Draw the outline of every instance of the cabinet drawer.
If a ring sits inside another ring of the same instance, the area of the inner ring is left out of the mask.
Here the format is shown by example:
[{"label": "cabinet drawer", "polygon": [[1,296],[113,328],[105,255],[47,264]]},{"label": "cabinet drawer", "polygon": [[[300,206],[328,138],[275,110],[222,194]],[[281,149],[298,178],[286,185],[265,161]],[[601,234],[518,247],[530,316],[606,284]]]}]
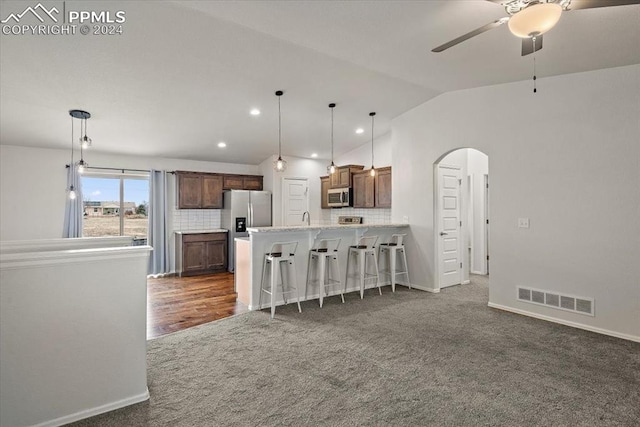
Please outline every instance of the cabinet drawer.
[{"label": "cabinet drawer", "polygon": [[212,233],[190,234],[184,234],[182,238],[183,243],[197,242],[201,242],[216,241],[226,240],[226,233],[220,232],[218,233]]}]

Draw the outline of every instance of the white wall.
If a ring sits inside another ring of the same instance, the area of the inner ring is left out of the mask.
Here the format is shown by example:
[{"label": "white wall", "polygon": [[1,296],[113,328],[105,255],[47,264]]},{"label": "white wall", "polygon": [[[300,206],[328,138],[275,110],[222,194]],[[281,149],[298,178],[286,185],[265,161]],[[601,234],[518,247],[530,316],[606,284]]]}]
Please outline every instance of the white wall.
[{"label": "white wall", "polygon": [[326,160],[305,159],[301,158],[286,156],[282,156],[287,163],[287,169],[283,172],[275,172],[273,168],[273,163],[277,158],[273,156],[263,161],[259,166],[260,174],[264,176],[264,189],[272,192],[273,210],[273,226],[282,225],[282,178],[286,177],[291,178],[308,178],[309,188],[309,210],[311,217],[311,223],[317,223],[326,221],[328,213],[324,212],[321,208],[320,181],[319,177],[327,174],[327,168],[328,164]]},{"label": "white wall", "polygon": [[[65,166],[70,160],[70,152],[66,150],[21,147],[5,145],[0,145],[0,240],[15,240],[57,238],[62,237],[66,191],[66,171]],[[248,174],[259,174],[259,166],[171,159],[103,154],[88,150],[85,157],[90,166],[141,169],[178,170]],[[175,204],[175,186],[171,185],[172,191],[169,197],[171,204]]]},{"label": "white wall", "polygon": [[[369,141],[354,149],[348,152],[335,157],[334,163],[339,166],[351,164],[360,165],[364,165],[365,169],[369,169],[371,165],[371,142],[369,138]],[[392,156],[391,133],[389,132],[374,139],[374,167],[381,167],[390,166],[392,163]]]},{"label": "white wall", "polygon": [[[491,164],[490,208],[491,212],[491,271],[490,304],[546,317],[615,335],[640,340],[640,262],[640,143],[640,65],[538,79],[538,94],[531,93],[530,80],[444,94],[394,119],[392,125],[393,191],[392,217],[396,222],[409,215],[413,238],[409,242],[408,253],[412,280],[426,288],[434,288],[433,163],[444,154],[459,147],[473,147],[487,154]],[[516,289],[518,285],[595,298],[595,318],[516,301]],[[530,218],[530,229],[516,228],[519,217]]]}]

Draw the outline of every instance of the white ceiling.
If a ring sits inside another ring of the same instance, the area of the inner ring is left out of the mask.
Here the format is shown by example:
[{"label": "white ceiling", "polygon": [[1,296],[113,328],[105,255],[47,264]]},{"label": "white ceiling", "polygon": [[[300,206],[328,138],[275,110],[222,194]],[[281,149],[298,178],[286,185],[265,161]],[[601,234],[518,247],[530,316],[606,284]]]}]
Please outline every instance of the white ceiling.
[{"label": "white ceiling", "polygon": [[[273,92],[282,89],[283,155],[330,157],[330,102],[336,102],[335,117],[336,156],[371,140],[369,111],[376,111],[376,136],[389,132],[390,119],[444,92],[528,79],[532,76],[532,57],[520,57],[520,42],[504,25],[436,55],[430,49],[505,15],[502,6],[481,0],[415,1],[255,1],[181,1],[118,1],[66,2],[67,10],[85,9],[127,12],[122,35],[0,36],[0,140],[2,144],[60,148],[70,147],[70,108],[81,108],[93,113],[87,127],[95,149],[104,152],[238,163],[257,164],[277,151],[277,99]],[[640,5],[565,12],[555,28],[545,35],[545,47],[537,56],[538,86],[544,91],[544,77],[549,76],[640,63]],[[30,2],[0,1],[0,16],[4,19],[12,12],[21,12]],[[42,1],[42,5],[62,8],[62,1]],[[263,114],[253,118],[248,111],[257,106]],[[224,139],[229,147],[218,150],[216,144]],[[360,136],[353,132],[358,126],[367,130]]]}]

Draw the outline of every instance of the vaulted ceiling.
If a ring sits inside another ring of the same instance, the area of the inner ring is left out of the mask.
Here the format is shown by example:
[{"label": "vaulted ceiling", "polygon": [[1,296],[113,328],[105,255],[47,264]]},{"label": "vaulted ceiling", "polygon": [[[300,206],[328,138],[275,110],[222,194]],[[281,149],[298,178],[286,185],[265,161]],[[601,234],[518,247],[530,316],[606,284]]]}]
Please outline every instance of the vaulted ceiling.
[{"label": "vaulted ceiling", "polygon": [[[441,53],[431,53],[432,48],[505,15],[504,7],[485,0],[403,1],[178,1],[41,1],[45,7],[127,12],[121,35],[0,35],[0,140],[2,144],[60,148],[70,147],[70,108],[89,110],[88,132],[98,152],[257,164],[277,151],[278,127],[276,90],[282,89],[283,154],[309,158],[314,151],[322,158],[329,158],[330,114],[328,103],[335,102],[335,153],[344,153],[371,140],[369,111],[376,111],[376,136],[389,132],[392,118],[444,92],[529,79],[532,74],[532,56],[520,57],[520,41],[504,26],[478,36]],[[635,5],[564,12],[558,25],[545,35],[543,50],[536,54],[539,86],[544,87],[543,77],[640,63],[640,6]],[[21,13],[30,2],[1,1],[0,16],[3,20],[11,13]],[[261,110],[259,117],[248,114],[253,107]],[[216,146],[221,140],[228,144],[224,150]],[[361,135],[354,132],[359,126],[366,130]],[[534,96],[528,91],[521,96]]]}]

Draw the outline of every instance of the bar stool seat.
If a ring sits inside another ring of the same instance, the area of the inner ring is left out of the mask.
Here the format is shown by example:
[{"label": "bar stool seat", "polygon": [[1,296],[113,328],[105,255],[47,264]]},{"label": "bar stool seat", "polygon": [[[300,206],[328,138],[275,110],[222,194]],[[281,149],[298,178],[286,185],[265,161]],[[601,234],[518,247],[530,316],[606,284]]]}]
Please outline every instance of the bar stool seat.
[{"label": "bar stool seat", "polygon": [[[347,272],[345,280],[345,293],[346,291],[349,277],[359,278],[361,299],[364,297],[365,283],[368,280],[375,280],[380,294],[382,295],[381,287],[379,277],[377,255],[375,245],[379,236],[364,236],[359,239],[357,244],[349,247],[347,262]],[[350,275],[349,268],[352,256],[357,264],[358,273]],[[374,271],[368,272],[367,267]]]},{"label": "bar stool seat", "polygon": [[[380,273],[383,277],[388,276],[389,280],[382,283],[385,285],[391,283],[392,292],[395,292],[395,286],[397,282],[396,277],[404,275],[406,278],[406,283],[411,290],[411,285],[409,277],[408,268],[403,240],[406,234],[393,234],[389,242],[380,244],[378,250],[379,248]],[[397,258],[398,254],[402,255],[403,270],[398,270],[397,265]]]},{"label": "bar stool seat", "polygon": [[300,298],[295,281],[296,277],[295,262],[295,253],[297,248],[298,242],[279,242],[272,244],[269,252],[265,254],[259,301],[259,307],[262,308],[262,293],[270,294],[271,319],[275,317],[276,299],[276,293],[279,286],[282,290],[283,303],[287,304],[287,294],[295,294],[299,312],[302,312],[300,304]]},{"label": "bar stool seat", "polygon": [[[338,256],[338,249],[341,242],[340,238],[334,239],[323,239],[319,241],[318,245],[309,251],[309,262],[308,264],[306,290],[311,285],[318,284],[319,298],[319,304],[322,308],[324,296],[327,295],[327,288],[332,286],[339,285],[341,299],[344,304],[344,296],[341,288],[342,282],[339,278],[340,270]],[[314,269],[315,274],[312,274],[312,269]]]}]

